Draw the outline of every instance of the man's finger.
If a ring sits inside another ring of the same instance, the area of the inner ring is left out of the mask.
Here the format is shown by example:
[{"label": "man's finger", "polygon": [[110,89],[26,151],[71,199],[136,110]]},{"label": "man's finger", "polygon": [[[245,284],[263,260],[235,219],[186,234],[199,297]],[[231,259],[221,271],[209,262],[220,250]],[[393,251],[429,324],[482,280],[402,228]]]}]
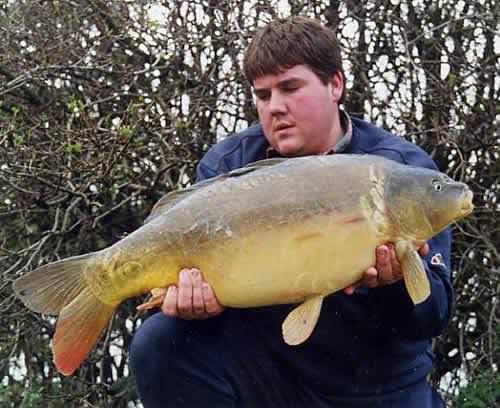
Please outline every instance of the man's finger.
[{"label": "man's finger", "polygon": [[356,288],[360,286],[360,281],[352,285],[347,287],[343,290],[345,294],[350,295],[352,295],[355,291]]},{"label": "man's finger", "polygon": [[202,286],[202,290],[205,309],[208,314],[212,316],[220,313],[223,309],[218,302],[214,292],[209,284],[205,282]]},{"label": "man's finger", "polygon": [[167,290],[164,301],[161,307],[162,312],[167,315],[172,317],[176,317],[178,315],[177,304],[177,288],[174,286],[170,286]]},{"label": "man's finger", "polygon": [[179,316],[183,318],[188,319],[192,318],[193,310],[193,284],[191,278],[190,273],[188,269],[182,269],[179,275],[179,281],[178,300],[177,305]]},{"label": "man's finger", "polygon": [[402,277],[401,267],[395,251],[394,245],[390,245],[389,248],[389,255],[391,263],[391,268],[392,276],[391,281],[394,282],[401,279]]},{"label": "man's finger", "polygon": [[196,315],[203,315],[205,312],[205,308],[203,299],[202,286],[202,279],[200,271],[197,269],[191,269],[191,277],[193,284],[193,296],[192,300],[193,312]]},{"label": "man's finger", "polygon": [[371,267],[366,270],[362,280],[363,286],[365,286],[369,288],[374,288],[378,286],[379,276],[379,272],[375,267]]},{"label": "man's finger", "polygon": [[418,250],[419,254],[422,256],[426,256],[430,252],[430,248],[428,244],[429,243],[424,243]]},{"label": "man's finger", "polygon": [[392,273],[392,266],[390,256],[390,251],[387,245],[382,245],[376,248],[376,265],[375,267],[378,273],[378,283],[390,282],[393,278]]},{"label": "man's finger", "polygon": [[352,285],[347,287],[343,290],[346,295],[352,295],[358,287],[362,286],[369,287],[376,287],[378,283],[377,280],[378,272],[374,267],[370,267],[365,272],[363,276],[360,280],[356,282]]}]

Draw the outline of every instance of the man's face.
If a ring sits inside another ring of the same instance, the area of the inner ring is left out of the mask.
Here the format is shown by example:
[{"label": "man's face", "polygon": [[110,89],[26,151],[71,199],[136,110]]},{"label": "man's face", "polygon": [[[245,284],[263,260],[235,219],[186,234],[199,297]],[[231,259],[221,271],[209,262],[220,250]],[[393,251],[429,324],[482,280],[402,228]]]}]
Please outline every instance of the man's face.
[{"label": "man's face", "polygon": [[276,74],[269,74],[256,78],[253,85],[255,90],[257,111],[266,137],[271,146],[284,156],[297,156],[323,153],[331,149],[342,133],[339,120],[338,103],[342,94],[343,84],[342,74],[335,74],[326,86],[307,65],[298,65]]}]

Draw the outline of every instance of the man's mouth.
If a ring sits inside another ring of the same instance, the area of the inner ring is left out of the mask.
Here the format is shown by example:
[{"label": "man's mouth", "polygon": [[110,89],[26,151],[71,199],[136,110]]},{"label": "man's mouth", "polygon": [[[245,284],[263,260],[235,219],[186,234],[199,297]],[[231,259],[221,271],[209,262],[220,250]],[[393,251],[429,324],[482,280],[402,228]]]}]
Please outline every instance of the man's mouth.
[{"label": "man's mouth", "polygon": [[275,132],[279,132],[279,131],[293,127],[293,125],[289,124],[280,124],[276,126],[275,125],[274,130]]}]

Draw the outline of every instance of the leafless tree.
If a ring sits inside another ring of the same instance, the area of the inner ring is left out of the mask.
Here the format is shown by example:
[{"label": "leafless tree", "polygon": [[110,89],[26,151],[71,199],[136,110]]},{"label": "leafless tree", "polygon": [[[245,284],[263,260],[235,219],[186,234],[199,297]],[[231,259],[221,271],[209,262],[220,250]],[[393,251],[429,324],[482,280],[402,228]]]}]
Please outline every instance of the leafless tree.
[{"label": "leafless tree", "polygon": [[499,83],[500,3],[494,0],[457,1],[407,0],[330,1],[326,0],[253,1],[215,0],[165,1],[44,0],[0,0],[0,308],[0,405],[16,407],[132,407],[136,398],[127,365],[127,351],[132,335],[145,316],[134,312],[137,300],[128,302],[120,308],[97,349],[72,378],[60,377],[53,367],[49,344],[54,328],[54,318],[30,313],[13,296],[11,285],[16,277],[48,261],[105,248],[140,226],[155,202],[166,192],[192,183],[195,165],[211,144],[256,120],[251,90],[240,73],[241,56],[254,30],[274,17],[295,14],[315,16],[337,30],[344,51],[348,88],[347,110],[387,128],[424,147],[446,173],[473,186],[477,211],[454,229],[453,273],[457,297],[454,316],[447,333],[435,341],[436,369],[432,378],[451,402],[463,376],[470,382],[487,371],[486,382],[498,381],[499,341],[500,233],[498,194],[500,186]]}]

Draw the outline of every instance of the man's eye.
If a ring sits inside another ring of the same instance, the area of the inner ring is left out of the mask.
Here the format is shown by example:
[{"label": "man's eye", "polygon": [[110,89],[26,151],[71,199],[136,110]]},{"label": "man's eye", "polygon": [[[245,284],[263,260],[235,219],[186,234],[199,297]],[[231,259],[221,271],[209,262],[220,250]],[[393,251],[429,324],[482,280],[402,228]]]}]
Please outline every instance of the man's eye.
[{"label": "man's eye", "polygon": [[269,93],[257,92],[256,91],[255,96],[258,98],[256,99],[265,100],[269,99]]}]

